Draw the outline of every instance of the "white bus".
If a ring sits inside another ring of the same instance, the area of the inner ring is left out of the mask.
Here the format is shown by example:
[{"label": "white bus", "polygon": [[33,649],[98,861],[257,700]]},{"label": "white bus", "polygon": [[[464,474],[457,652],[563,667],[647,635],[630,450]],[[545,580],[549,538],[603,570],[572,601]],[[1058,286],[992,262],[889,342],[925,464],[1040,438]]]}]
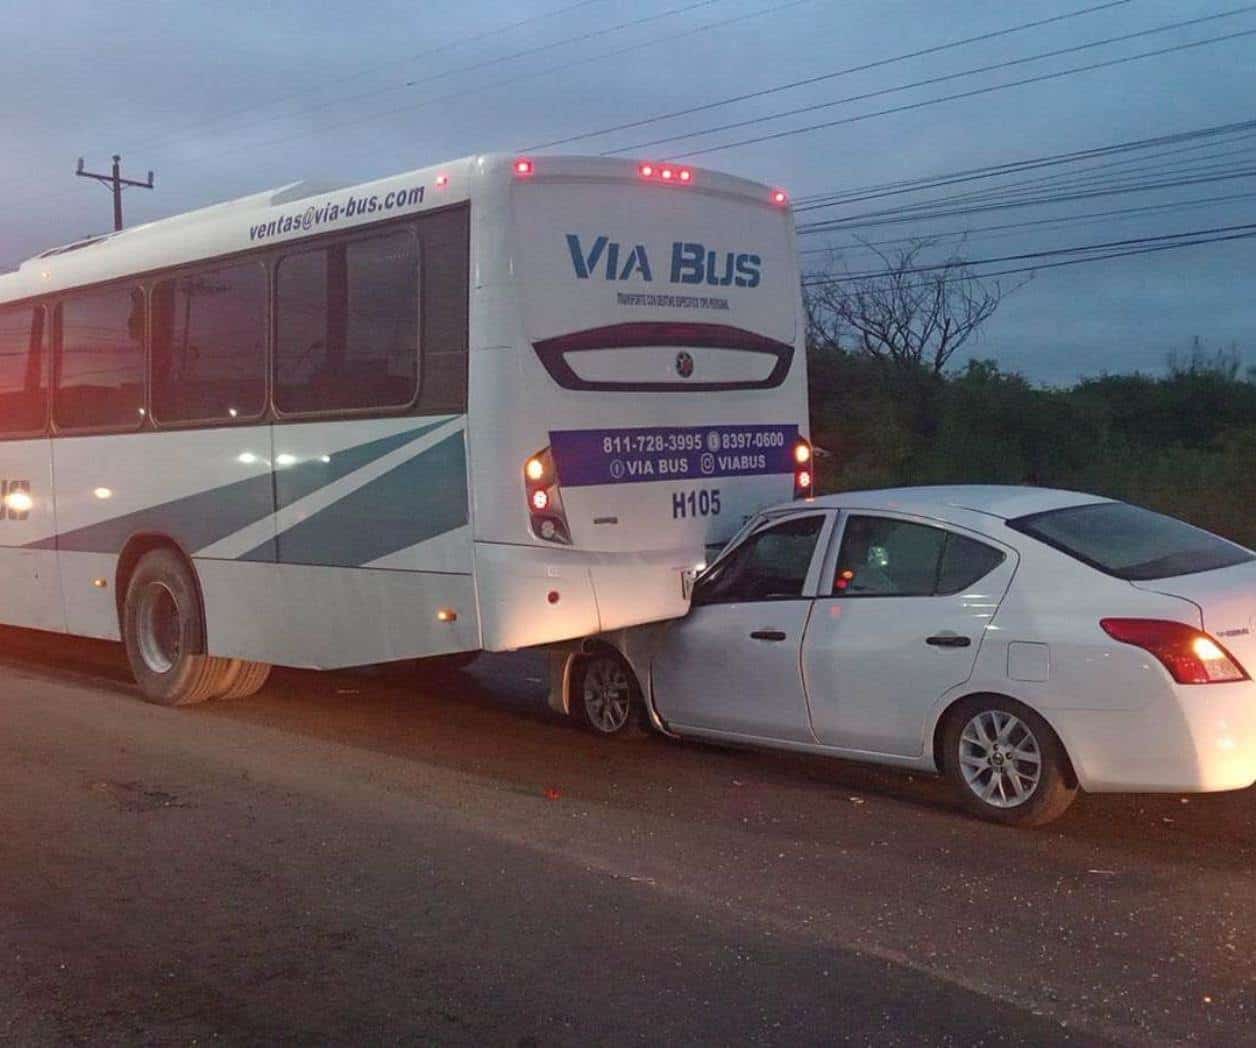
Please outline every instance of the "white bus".
[{"label": "white bus", "polygon": [[274,664],[326,668],[546,644],[684,613],[682,575],[753,512],[809,485],[804,334],[793,221],[782,191],[701,169],[598,159],[480,156],[334,190],[301,183],[45,252],[0,279],[0,622],[123,642],[144,695],[169,705],[252,693]]}]

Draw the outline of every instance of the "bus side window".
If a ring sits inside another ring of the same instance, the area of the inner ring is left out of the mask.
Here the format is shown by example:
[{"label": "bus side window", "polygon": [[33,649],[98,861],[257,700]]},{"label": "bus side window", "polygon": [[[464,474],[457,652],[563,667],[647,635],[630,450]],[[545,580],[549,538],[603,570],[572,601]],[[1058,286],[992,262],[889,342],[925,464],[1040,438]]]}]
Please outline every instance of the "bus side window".
[{"label": "bus side window", "polygon": [[405,229],[283,256],[278,265],[276,283],[277,339],[275,357],[275,392],[277,409],[286,413],[324,413],[344,410],[401,409],[415,401],[419,379],[419,264],[417,239],[411,230]]},{"label": "bus side window", "polygon": [[61,429],[138,429],[145,417],[145,296],[139,287],[115,285],[72,294],[57,304],[55,312],[56,373],[53,401],[53,417]]},{"label": "bus side window", "polygon": [[42,432],[45,426],[47,405],[46,368],[45,314],[41,306],[27,306],[0,311],[0,425],[4,436],[21,436]]},{"label": "bus side window", "polygon": [[156,423],[246,420],[258,418],[265,409],[267,274],[261,263],[249,262],[214,271],[186,274],[158,281],[152,292],[152,407]]}]

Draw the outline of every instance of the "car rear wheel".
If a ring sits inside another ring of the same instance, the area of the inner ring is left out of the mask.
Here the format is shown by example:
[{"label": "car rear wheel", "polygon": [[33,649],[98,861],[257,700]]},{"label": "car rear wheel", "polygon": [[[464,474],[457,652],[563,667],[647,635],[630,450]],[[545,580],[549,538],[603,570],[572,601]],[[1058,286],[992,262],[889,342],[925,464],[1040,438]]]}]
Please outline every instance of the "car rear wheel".
[{"label": "car rear wheel", "polygon": [[982,696],[964,700],[950,711],[945,725],[943,741],[945,771],[968,810],[988,821],[1027,827],[1045,825],[1062,815],[1075,798],[1077,787],[1066,753],[1057,735],[1039,715],[1019,702],[1000,696]]},{"label": "car rear wheel", "polygon": [[146,700],[168,706],[191,705],[220,695],[234,682],[232,660],[208,656],[203,652],[204,616],[194,576],[185,561],[171,548],[153,549],[141,558],[127,586],[123,609],[123,640],[131,670]]},{"label": "car rear wheel", "polygon": [[624,659],[615,652],[600,651],[579,657],[574,669],[569,700],[571,713],[578,721],[595,734],[607,737],[639,734],[643,727],[641,692],[633,672]]}]

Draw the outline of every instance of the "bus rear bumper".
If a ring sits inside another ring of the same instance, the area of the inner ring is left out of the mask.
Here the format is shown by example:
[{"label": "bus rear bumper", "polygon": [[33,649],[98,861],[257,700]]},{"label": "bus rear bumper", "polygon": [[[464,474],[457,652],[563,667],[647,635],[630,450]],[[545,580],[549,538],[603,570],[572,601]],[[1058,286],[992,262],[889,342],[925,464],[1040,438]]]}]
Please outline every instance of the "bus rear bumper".
[{"label": "bus rear bumper", "polygon": [[484,649],[501,651],[586,637],[609,630],[681,616],[689,609],[684,589],[684,572],[693,568],[699,555],[687,550],[643,553],[594,553],[516,545],[476,542],[475,549],[477,587]]}]

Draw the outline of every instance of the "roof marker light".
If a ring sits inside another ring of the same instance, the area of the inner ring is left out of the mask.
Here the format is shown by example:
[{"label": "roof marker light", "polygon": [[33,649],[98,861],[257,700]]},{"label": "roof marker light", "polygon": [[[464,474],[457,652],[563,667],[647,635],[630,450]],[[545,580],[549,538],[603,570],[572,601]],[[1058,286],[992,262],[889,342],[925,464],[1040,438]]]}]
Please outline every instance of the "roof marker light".
[{"label": "roof marker light", "polygon": [[435,177],[435,184],[436,188],[443,188],[448,184],[449,180],[448,175],[442,174]]},{"label": "roof marker light", "polygon": [[782,206],[788,204],[789,199],[788,194],[783,190],[777,189],[772,191],[771,196],[771,202]]},{"label": "roof marker light", "polygon": [[649,178],[653,176],[655,172],[655,169],[653,165],[649,163],[644,163],[639,166],[638,172],[641,177]]},{"label": "roof marker light", "polygon": [[690,182],[692,178],[692,174],[689,169],[681,168],[678,174],[679,181],[687,183]]},{"label": "roof marker light", "polygon": [[672,168],[668,167],[663,167],[660,172],[660,176],[663,180],[668,181],[672,180],[674,176],[674,172]]},{"label": "roof marker light", "polygon": [[533,174],[534,166],[531,160],[524,158],[519,158],[514,163],[514,171],[517,176],[528,176]]}]

